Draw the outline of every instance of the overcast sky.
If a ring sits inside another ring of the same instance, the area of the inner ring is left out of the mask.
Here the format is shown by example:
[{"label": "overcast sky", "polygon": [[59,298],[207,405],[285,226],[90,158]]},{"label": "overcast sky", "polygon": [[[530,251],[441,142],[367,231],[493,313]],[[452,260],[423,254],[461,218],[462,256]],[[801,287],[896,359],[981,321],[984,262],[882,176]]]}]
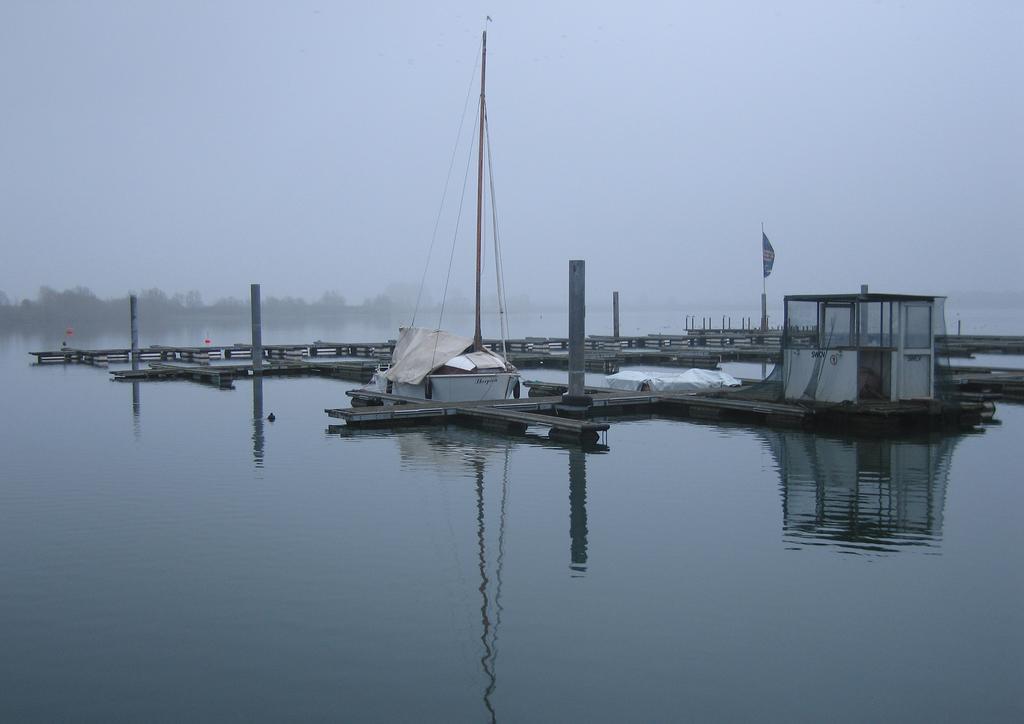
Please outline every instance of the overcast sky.
[{"label": "overcast sky", "polygon": [[[206,299],[246,295],[248,282],[260,281],[266,295],[315,297],[330,288],[355,301],[420,279],[473,69],[485,15],[489,14],[488,106],[508,291],[541,300],[564,298],[569,258],[586,258],[589,298],[619,291],[636,299],[758,304],[761,282],[760,226],[763,221],[778,255],[768,294],[858,289],[946,294],[969,289],[1020,290],[1024,258],[1024,2],[863,0],[727,2],[252,2],[2,0],[0,4],[0,289],[13,298],[34,296],[38,287],[86,285],[104,297],[156,286],[169,291],[199,290]],[[470,296],[474,195],[468,192],[451,285]],[[427,292],[438,298],[452,238],[453,206],[442,220]],[[459,198],[467,156],[459,150],[449,201]]]}]

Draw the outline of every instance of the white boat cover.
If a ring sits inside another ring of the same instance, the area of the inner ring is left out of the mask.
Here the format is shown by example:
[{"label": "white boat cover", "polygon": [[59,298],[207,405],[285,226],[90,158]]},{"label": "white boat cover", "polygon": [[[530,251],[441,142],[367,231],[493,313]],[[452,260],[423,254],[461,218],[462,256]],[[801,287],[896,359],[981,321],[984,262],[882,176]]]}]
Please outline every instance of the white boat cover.
[{"label": "white boat cover", "polygon": [[659,372],[636,370],[625,370],[605,378],[609,387],[621,390],[637,391],[645,388],[652,391],[679,392],[721,388],[741,385],[740,381],[725,372],[700,369],[691,369],[681,373]]},{"label": "white boat cover", "polygon": [[496,370],[507,371],[507,363],[501,356],[486,350],[478,352],[472,352],[460,355],[449,360],[444,365],[471,372],[478,370]]},{"label": "white boat cover", "polygon": [[412,327],[402,328],[392,356],[392,364],[385,374],[387,379],[397,383],[420,384],[429,373],[446,364],[449,360],[462,354],[473,346],[473,339],[438,330]]}]

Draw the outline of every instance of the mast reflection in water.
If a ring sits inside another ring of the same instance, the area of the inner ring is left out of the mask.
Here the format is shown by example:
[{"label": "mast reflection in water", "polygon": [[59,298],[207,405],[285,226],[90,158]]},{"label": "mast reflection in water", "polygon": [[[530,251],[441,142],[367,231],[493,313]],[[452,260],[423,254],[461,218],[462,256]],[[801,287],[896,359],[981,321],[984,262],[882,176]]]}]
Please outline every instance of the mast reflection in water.
[{"label": "mast reflection in water", "polygon": [[909,546],[937,547],[941,539],[945,500],[952,451],[960,438],[948,437],[931,440],[911,440],[841,439],[809,435],[804,432],[761,432],[778,464],[781,480],[784,540],[795,545],[833,545],[851,552],[893,552]]},{"label": "mast reflection in water", "polygon": [[[449,480],[468,479],[472,481],[474,566],[477,580],[474,584],[479,600],[473,627],[480,632],[474,636],[479,643],[479,667],[484,679],[482,700],[485,721],[497,721],[495,698],[498,686],[498,670],[499,636],[504,608],[502,601],[507,526],[510,503],[510,464],[512,450],[519,445],[552,447],[552,454],[563,454],[565,447],[540,438],[515,440],[481,431],[458,429],[433,428],[426,430],[408,430],[390,431],[387,436],[397,440],[402,466],[439,473]],[[570,561],[570,575],[581,576],[587,569],[586,451],[570,448],[568,453]],[[448,524],[448,528],[454,532],[459,526]],[[604,452],[603,445],[595,452]]]},{"label": "mast reflection in water", "polygon": [[[480,630],[478,638],[481,648],[479,663],[485,681],[482,699],[487,721],[498,721],[493,698],[497,688],[497,667],[499,632],[503,612],[502,595],[506,529],[509,494],[509,461],[513,443],[507,439],[473,431],[460,430],[454,434],[443,429],[433,429],[426,431],[401,431],[391,436],[397,440],[403,465],[445,473],[461,478],[468,471],[473,481],[475,522],[475,566],[479,579],[476,589],[480,597],[478,618]],[[498,530],[493,552],[489,551],[489,535],[487,530],[486,481],[496,482],[494,471],[502,458],[497,515]]]}]

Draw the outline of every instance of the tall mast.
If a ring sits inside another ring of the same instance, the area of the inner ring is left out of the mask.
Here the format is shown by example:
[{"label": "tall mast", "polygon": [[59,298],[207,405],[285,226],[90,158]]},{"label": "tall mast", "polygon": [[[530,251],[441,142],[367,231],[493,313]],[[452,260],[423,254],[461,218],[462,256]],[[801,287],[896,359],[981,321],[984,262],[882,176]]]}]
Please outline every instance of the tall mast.
[{"label": "tall mast", "polygon": [[481,81],[480,102],[478,172],[476,242],[475,308],[475,314],[474,351],[483,351],[481,328],[481,290],[483,195],[484,140],[485,108],[486,37],[484,29],[482,39]]}]

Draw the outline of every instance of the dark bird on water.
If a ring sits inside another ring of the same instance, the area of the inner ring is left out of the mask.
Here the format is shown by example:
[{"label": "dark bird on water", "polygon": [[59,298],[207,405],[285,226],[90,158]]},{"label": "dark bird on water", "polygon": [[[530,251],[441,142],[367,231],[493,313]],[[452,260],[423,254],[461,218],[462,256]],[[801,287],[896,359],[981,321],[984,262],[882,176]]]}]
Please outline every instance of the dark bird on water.
[{"label": "dark bird on water", "polygon": [[274,422],[276,418],[275,414],[272,412],[268,415],[267,420],[270,422]]}]

